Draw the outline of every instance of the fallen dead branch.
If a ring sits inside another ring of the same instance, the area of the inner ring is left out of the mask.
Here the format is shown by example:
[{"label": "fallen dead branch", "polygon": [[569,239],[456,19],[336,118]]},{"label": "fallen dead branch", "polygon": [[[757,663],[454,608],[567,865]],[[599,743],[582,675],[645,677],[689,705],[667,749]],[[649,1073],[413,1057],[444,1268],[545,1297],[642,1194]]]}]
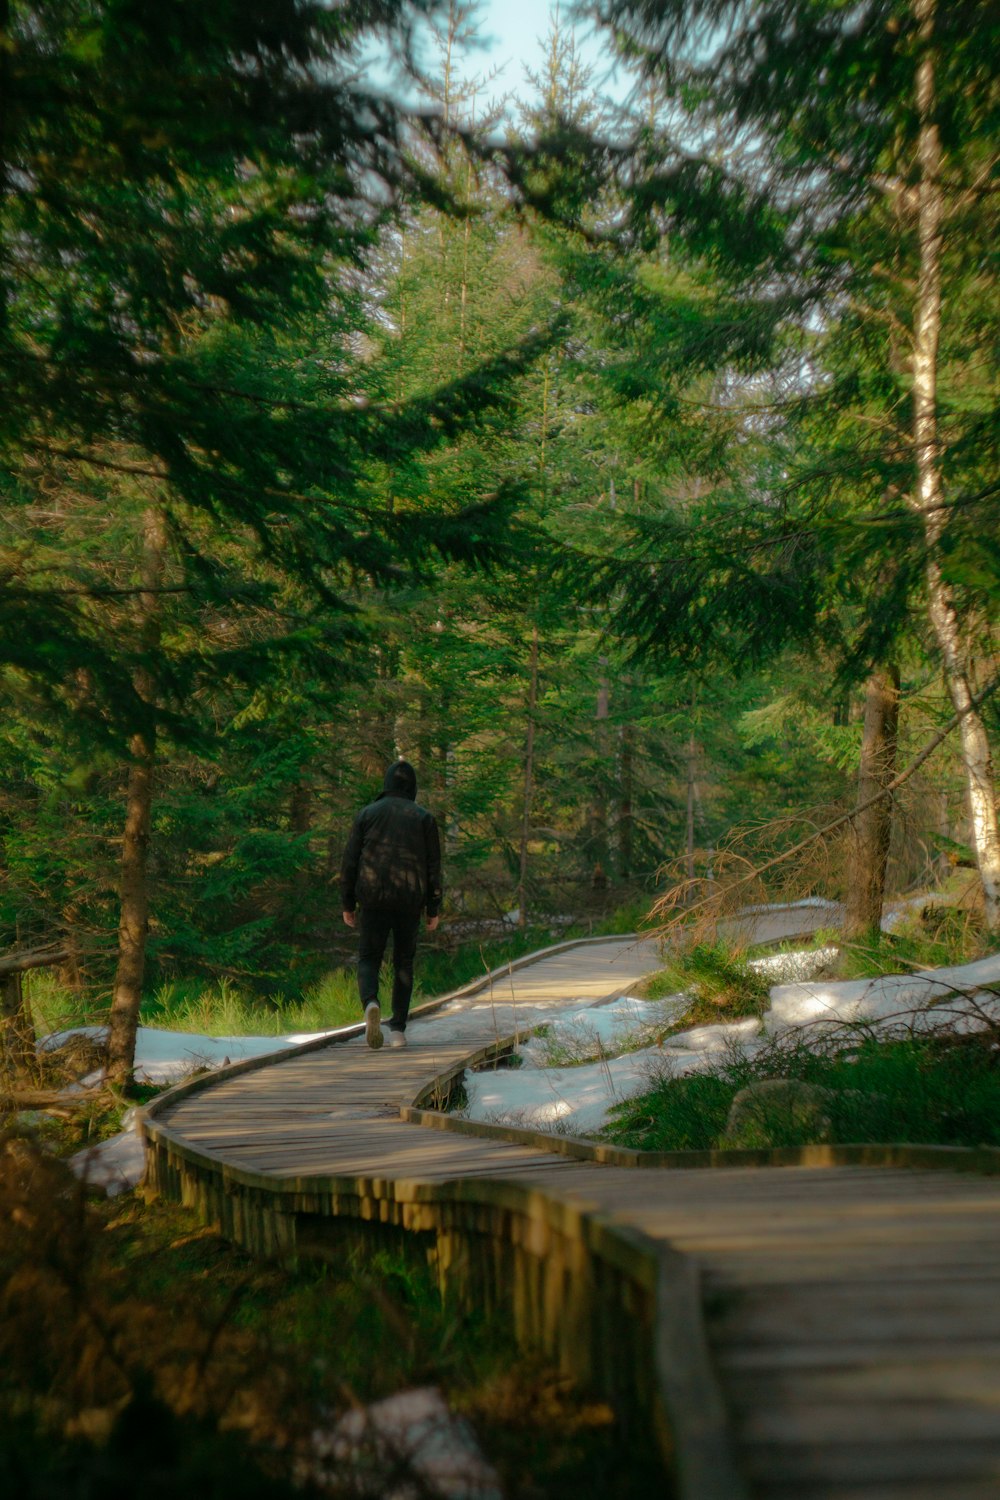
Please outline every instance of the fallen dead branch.
[{"label": "fallen dead branch", "polygon": [[[653,907],[653,916],[662,918],[661,935],[681,925],[688,925],[693,915],[701,912],[712,922],[726,909],[731,914],[739,904],[745,903],[747,888],[775,869],[804,854],[818,843],[828,839],[874,805],[892,796],[909,781],[959,725],[964,717],[978,707],[1000,689],[1000,674],[974,695],[966,707],[953,715],[923,746],[904,769],[874,795],[818,827],[787,849],[758,865],[753,865],[747,856],[733,856],[748,867],[744,873],[721,883],[704,877],[679,880]],[[707,884],[713,887],[707,894],[690,899]]]},{"label": "fallen dead branch", "polygon": [[87,1107],[98,1099],[102,1093],[101,1089],[43,1090],[26,1088],[0,1091],[0,1110],[36,1109],[46,1111],[72,1112]]}]

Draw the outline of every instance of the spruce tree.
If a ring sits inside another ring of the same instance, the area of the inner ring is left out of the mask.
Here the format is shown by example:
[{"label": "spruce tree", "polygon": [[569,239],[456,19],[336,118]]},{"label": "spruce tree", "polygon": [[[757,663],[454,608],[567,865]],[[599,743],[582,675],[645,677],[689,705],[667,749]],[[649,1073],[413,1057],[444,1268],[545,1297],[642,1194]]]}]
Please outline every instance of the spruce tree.
[{"label": "spruce tree", "polygon": [[[357,344],[367,321],[361,275],[403,192],[419,192],[431,179],[413,150],[421,127],[414,114],[364,83],[358,59],[376,36],[401,58],[421,5],[230,4],[162,11],[113,0],[35,5],[9,0],[0,12],[0,357],[8,382],[0,429],[6,575],[0,605],[0,662],[9,680],[52,714],[86,719],[103,744],[128,745],[130,760],[122,867],[118,974],[112,1016],[111,1075],[129,1077],[148,930],[148,852],[156,760],[165,734],[196,740],[213,715],[199,716],[198,683],[252,678],[277,651],[307,653],[337,678],[354,608],[343,591],[357,570],[387,585],[428,569],[431,557],[482,559],[503,539],[503,507],[463,499],[403,516],[370,505],[370,453],[406,455],[439,446],[510,377],[505,356],[402,410],[372,405],[358,376]],[[60,527],[99,478],[111,514],[134,519],[135,562],[111,576],[86,542],[73,554]],[[203,629],[207,615],[229,615],[230,633]]]},{"label": "spruce tree", "polygon": [[[673,116],[670,129],[650,132],[635,187],[636,234],[667,232],[728,292],[728,310],[704,336],[718,366],[782,369],[793,402],[812,389],[824,401],[829,378],[813,345],[818,331],[849,330],[833,373],[854,489],[867,488],[867,514],[890,508],[903,537],[898,508],[908,506],[919,546],[924,606],[959,723],[973,837],[990,928],[1000,924],[1000,848],[989,742],[977,699],[977,630],[996,584],[995,559],[968,531],[964,508],[979,507],[980,532],[996,498],[980,477],[993,447],[997,398],[995,362],[969,297],[995,299],[997,264],[994,246],[996,75],[989,62],[996,35],[992,7],[975,1],[944,7],[931,0],[879,0],[857,13],[829,4],[781,0],[754,6],[722,0],[608,0],[601,10],[650,75],[664,79]],[[880,595],[881,624],[910,593],[898,577]],[[873,366],[881,375],[879,430],[870,425]],[[976,396],[962,386],[965,369],[972,374]],[[882,553],[894,572],[895,548]]]}]

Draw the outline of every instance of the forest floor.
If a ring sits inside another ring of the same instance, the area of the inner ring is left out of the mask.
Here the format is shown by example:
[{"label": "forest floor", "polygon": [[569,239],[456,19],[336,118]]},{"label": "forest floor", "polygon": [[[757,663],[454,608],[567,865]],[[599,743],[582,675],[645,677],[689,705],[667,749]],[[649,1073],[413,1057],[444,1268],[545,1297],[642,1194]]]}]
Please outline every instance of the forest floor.
[{"label": "forest floor", "polygon": [[[0,1341],[0,1490],[24,1500],[132,1493],[141,1468],[143,1493],[155,1500],[175,1500],[186,1484],[196,1496],[233,1497],[429,1495],[442,1474],[472,1500],[610,1497],[633,1500],[646,1492],[651,1472],[624,1457],[612,1413],[544,1364],[517,1353],[507,1327],[445,1310],[428,1273],[384,1253],[290,1270],[257,1264],[176,1205],[144,1203],[135,1193],[115,1200],[86,1198],[64,1163],[10,1133],[0,1147],[0,1255],[6,1306]],[[345,1444],[354,1411],[386,1418],[400,1391],[415,1421],[390,1423],[388,1445],[375,1454],[366,1442]],[[428,1409],[434,1417],[434,1441],[428,1450]]]},{"label": "forest floor", "polygon": [[[294,1044],[302,1036],[220,1037],[142,1027],[139,1036],[136,1100],[100,1087],[95,1028],[77,1030],[64,1057],[43,1051],[51,1076],[86,1096],[81,1107],[56,1112],[22,1111],[0,1142],[0,1267],[8,1312],[0,1339],[0,1390],[5,1394],[0,1440],[0,1488],[25,1500],[49,1500],[70,1490],[82,1500],[115,1491],[134,1470],[140,1442],[145,1494],[173,1499],[185,1483],[198,1494],[256,1496],[310,1493],[310,1478],[322,1477],[323,1494],[430,1496],[439,1467],[456,1466],[460,1492],[473,1500],[609,1497],[631,1500],[664,1481],[658,1463],[624,1444],[612,1412],[544,1363],[516,1351],[509,1327],[455,1315],[442,1305],[428,1274],[383,1254],[291,1271],[259,1266],[175,1206],[145,1202],[133,1191],[143,1167],[141,1143],[128,1126],[128,1109],[190,1072]],[[378,1455],[343,1434],[360,1415],[379,1428]]]}]

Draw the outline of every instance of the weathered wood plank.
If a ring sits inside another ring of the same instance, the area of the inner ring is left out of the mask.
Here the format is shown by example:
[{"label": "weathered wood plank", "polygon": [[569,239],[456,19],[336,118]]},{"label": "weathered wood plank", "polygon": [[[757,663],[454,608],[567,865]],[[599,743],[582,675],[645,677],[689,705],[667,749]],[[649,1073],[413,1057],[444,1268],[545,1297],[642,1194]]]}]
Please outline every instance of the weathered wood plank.
[{"label": "weathered wood plank", "polygon": [[839,1498],[841,1487],[890,1483],[903,1488],[918,1482],[950,1483],[960,1479],[982,1481],[991,1478],[996,1486],[997,1452],[995,1441],[984,1440],[949,1443],[904,1440],[896,1444],[850,1442],[796,1446],[764,1443],[740,1443],[746,1471],[753,1482],[768,1485],[781,1484],[795,1486],[802,1500],[815,1494],[814,1486],[821,1484]]},{"label": "weathered wood plank", "polygon": [[887,1482],[858,1483],[812,1480],[806,1490],[798,1479],[787,1483],[762,1481],[755,1489],[756,1500],[997,1500],[998,1488],[995,1478],[973,1478],[963,1480],[917,1479],[899,1483],[891,1481]]},{"label": "weathered wood plank", "polygon": [[[767,1382],[759,1397],[736,1408],[735,1422],[738,1441],[749,1444],[772,1444],[776,1447],[822,1446],[829,1449],[861,1443],[892,1448],[902,1444],[934,1442],[943,1446],[1000,1441],[1000,1411],[997,1407],[960,1401],[943,1401],[938,1393],[922,1398],[891,1399],[871,1390],[866,1399],[846,1399],[843,1393],[816,1391],[816,1402],[773,1382]],[[983,1403],[995,1401],[996,1384],[984,1392]]]},{"label": "weathered wood plank", "polygon": [[968,1280],[959,1285],[946,1283],[861,1286],[851,1283],[831,1283],[823,1288],[747,1288],[720,1299],[710,1322],[712,1338],[720,1342],[774,1342],[777,1336],[783,1344],[811,1343],[818,1333],[831,1345],[838,1340],[881,1339],[887,1341],[970,1335],[1000,1337],[1000,1299],[994,1279]]}]

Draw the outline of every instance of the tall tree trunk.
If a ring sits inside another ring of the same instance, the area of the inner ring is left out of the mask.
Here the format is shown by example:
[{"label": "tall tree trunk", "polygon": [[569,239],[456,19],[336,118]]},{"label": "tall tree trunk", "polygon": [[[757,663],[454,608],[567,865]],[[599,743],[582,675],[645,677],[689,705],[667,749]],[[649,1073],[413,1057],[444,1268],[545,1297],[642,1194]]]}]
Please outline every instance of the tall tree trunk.
[{"label": "tall tree trunk", "polygon": [[620,878],[627,880],[631,877],[633,858],[633,794],[634,772],[634,728],[627,718],[619,728],[619,795],[617,815],[618,871]]},{"label": "tall tree trunk", "polygon": [[[304,857],[300,858],[291,881],[292,893],[282,925],[284,939],[294,946],[306,940],[308,933],[306,919],[310,909],[310,894],[314,878],[308,848]],[[314,820],[314,787],[309,773],[303,764],[290,790],[288,808],[289,831],[294,835],[306,836],[312,833]]]},{"label": "tall tree trunk", "polygon": [[609,860],[608,810],[605,778],[609,751],[608,740],[608,725],[610,706],[610,686],[607,674],[607,658],[601,657],[599,661],[599,675],[595,714],[595,771],[593,779],[589,820],[589,842],[593,863],[594,884],[599,887],[606,882]]},{"label": "tall tree trunk", "polygon": [[35,1045],[34,1028],[23,990],[23,976],[19,971],[0,975],[0,1061],[3,1073],[12,1078],[30,1071],[35,1059]]},{"label": "tall tree trunk", "polygon": [[36,1061],[35,1027],[23,982],[23,974],[31,969],[56,965],[66,959],[65,947],[53,946],[0,957],[0,1071],[10,1079],[33,1071]]},{"label": "tall tree trunk", "polygon": [[917,188],[919,268],[914,325],[913,394],[916,491],[912,502],[922,517],[928,549],[927,575],[929,615],[941,653],[947,687],[957,714],[968,796],[972,839],[983,889],[986,922],[991,931],[1000,930],[1000,839],[990,743],[982,717],[975,705],[968,650],[951,589],[941,570],[938,547],[945,527],[945,501],[941,471],[937,395],[938,357],[941,316],[941,254],[943,229],[942,146],[936,114],[936,46],[934,32],[938,0],[915,0],[915,14],[920,27],[922,50],[916,77],[916,101],[919,125],[918,148],[919,182]]},{"label": "tall tree trunk", "polygon": [[306,834],[311,832],[313,824],[313,787],[304,767],[292,785],[289,797],[289,825],[292,832],[298,834]]},{"label": "tall tree trunk", "polygon": [[426,698],[427,713],[426,717],[428,742],[425,763],[429,772],[433,763],[436,771],[436,784],[428,789],[428,796],[434,796],[433,810],[437,818],[442,837],[443,852],[447,853],[454,844],[455,834],[455,821],[452,806],[452,791],[454,750],[449,735],[452,711],[452,694],[446,686],[440,691],[435,709],[432,714],[429,693]]},{"label": "tall tree trunk", "polygon": [[[10,18],[10,0],[0,0],[0,203],[6,197],[8,181],[8,112],[10,108],[10,78],[13,49],[9,36]],[[0,240],[0,331],[6,331],[9,322],[7,286],[9,275],[7,262],[8,256],[5,245]]]},{"label": "tall tree trunk", "polygon": [[893,803],[889,794],[869,806],[864,806],[891,784],[895,773],[899,703],[899,671],[894,665],[873,673],[867,684],[863,733],[859,769],[857,803],[865,809],[853,822],[855,839],[851,881],[846,898],[843,931],[847,938],[862,938],[879,933],[884,901],[886,873],[891,836]]},{"label": "tall tree trunk", "polygon": [[532,631],[525,751],[522,822],[520,844],[518,896],[518,925],[523,929],[527,924],[527,887],[528,847],[533,795],[535,734],[538,686],[539,636],[537,624]]},{"label": "tall tree trunk", "polygon": [[[146,725],[130,737],[130,759],[120,873],[120,915],[117,962],[107,1044],[107,1072],[109,1080],[123,1087],[131,1083],[144,975],[149,912],[148,861],[154,782],[155,739],[154,714],[156,683],[148,664],[135,674],[135,685],[138,695],[149,707]],[[149,507],[144,516],[142,579],[140,638],[147,656],[157,649],[160,637],[160,608],[158,591],[165,573],[167,537],[165,517],[160,507]]]},{"label": "tall tree trunk", "polygon": [[689,882],[693,882],[695,877],[695,826],[697,746],[693,726],[689,736],[687,752],[686,843],[686,875]]}]

